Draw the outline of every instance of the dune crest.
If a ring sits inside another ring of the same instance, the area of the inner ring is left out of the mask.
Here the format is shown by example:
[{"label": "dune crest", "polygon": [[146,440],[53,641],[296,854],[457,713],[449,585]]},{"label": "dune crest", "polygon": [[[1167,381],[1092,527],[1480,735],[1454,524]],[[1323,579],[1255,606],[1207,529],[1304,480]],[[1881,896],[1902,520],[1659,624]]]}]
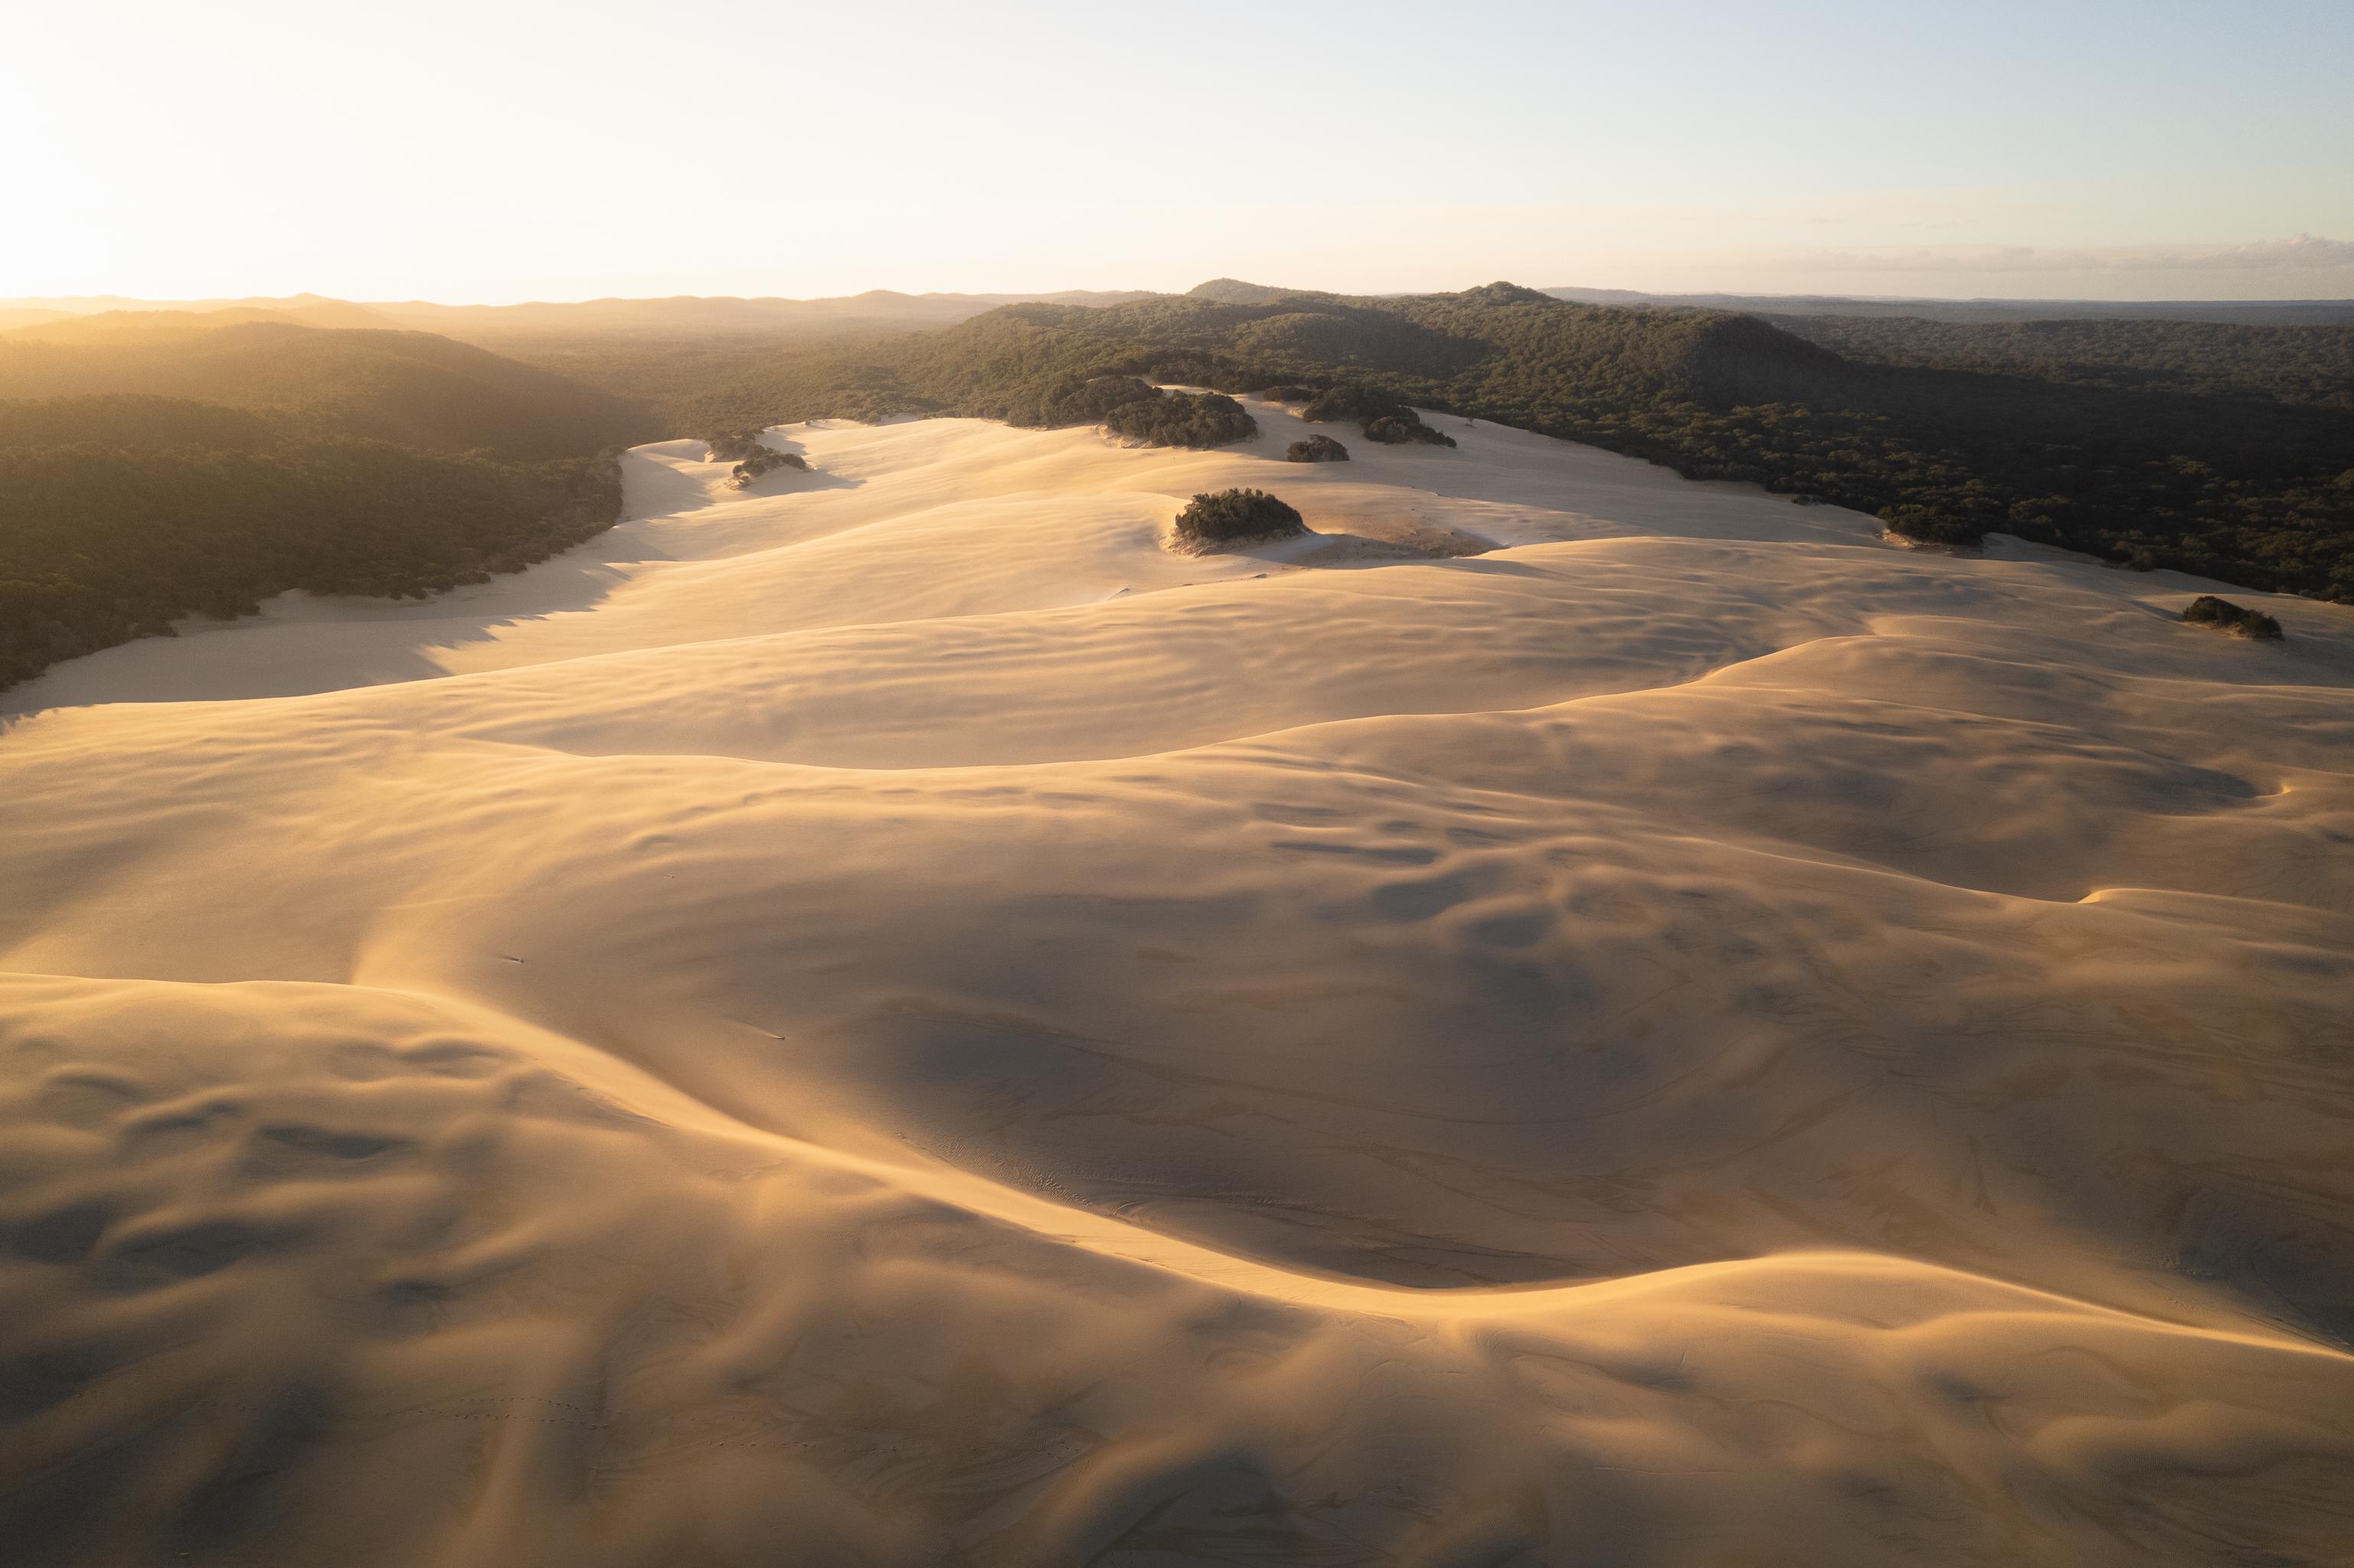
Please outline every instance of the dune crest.
[{"label": "dune crest", "polygon": [[[78,659],[13,692],[0,740],[0,1529],[56,1563],[2321,1563],[2354,1538],[2354,620],[2344,609],[2232,590],[2285,626],[2281,644],[2218,638],[2178,619],[2206,585],[2003,542],[1967,557],[1893,548],[1872,520],[1433,413],[1459,443],[1282,462],[1311,426],[1257,401],[1251,443],[1186,452],[956,419],[771,431],[815,470],[741,492],[688,440],[628,457],[629,521],[556,561],[419,606],[280,599],[255,620]],[[1195,557],[1161,547],[1188,496],[1244,486],[1278,493],[1321,539]]]}]

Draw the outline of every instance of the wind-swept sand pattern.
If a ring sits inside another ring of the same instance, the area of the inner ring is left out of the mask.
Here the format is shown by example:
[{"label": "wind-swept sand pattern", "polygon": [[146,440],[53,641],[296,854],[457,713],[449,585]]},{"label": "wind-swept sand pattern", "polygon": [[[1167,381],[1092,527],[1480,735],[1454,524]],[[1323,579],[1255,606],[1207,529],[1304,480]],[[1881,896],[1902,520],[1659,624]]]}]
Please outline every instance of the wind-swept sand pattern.
[{"label": "wind-swept sand pattern", "polygon": [[[816,466],[737,493],[684,441],[630,457],[631,521],[556,563],[421,607],[275,604],[262,621],[108,651],[13,692],[0,770],[0,1531],[43,1563],[897,1564],[2337,1563],[2354,1536],[2354,616],[2232,589],[2284,621],[2285,643],[2253,645],[2178,622],[2200,584],[2008,546],[1968,559],[1893,547],[1870,522],[1501,429],[1327,467],[1274,461],[1307,428],[1263,405],[1253,444],[1193,454],[957,420],[771,431]],[[1194,490],[1268,487],[1345,544],[1187,558],[1160,536]],[[1454,559],[1412,548],[1455,532],[1498,546]]]}]

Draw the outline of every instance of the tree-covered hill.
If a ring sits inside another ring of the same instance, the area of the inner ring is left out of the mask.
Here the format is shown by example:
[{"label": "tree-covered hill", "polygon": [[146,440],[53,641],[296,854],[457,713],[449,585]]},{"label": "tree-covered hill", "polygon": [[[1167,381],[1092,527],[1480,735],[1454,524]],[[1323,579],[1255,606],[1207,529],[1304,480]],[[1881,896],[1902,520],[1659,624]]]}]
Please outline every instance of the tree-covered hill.
[{"label": "tree-covered hill", "polygon": [[323,330],[260,323],[186,334],[167,330],[79,344],[0,343],[0,688],[58,661],[159,630],[193,611],[230,618],[284,590],[417,598],[536,561],[610,524],[620,503],[616,449],[663,433],[653,418],[622,399],[461,344],[410,332]]},{"label": "tree-covered hill", "polygon": [[2157,319],[2056,320],[1977,323],[1905,317],[1833,315],[1775,315],[1771,323],[1854,359],[1893,365],[1966,369],[2117,389],[2255,397],[2272,402],[2354,409],[2354,325],[2234,324]]},{"label": "tree-covered hill", "polygon": [[[1045,305],[1009,306],[950,328],[783,362],[705,395],[715,423],[927,411],[1017,418],[1059,382],[1137,374],[1233,391],[1353,382],[1422,407],[1487,418],[1638,455],[1694,477],[1744,480],[1854,507],[1925,540],[1966,544],[1993,530],[2086,551],[2126,565],[2173,567],[2246,585],[2354,601],[2354,415],[2327,395],[2327,344],[2267,348],[2285,368],[2194,376],[2162,386],[2063,372],[2026,356],[1954,366],[1928,354],[1900,362],[1842,354],[1755,317],[1717,311],[1628,309],[1572,303],[1507,283],[1452,294],[1364,299],[1238,288],[1087,310]],[[2247,382],[2266,377],[2289,396],[2246,396]]]},{"label": "tree-covered hill", "polygon": [[423,332],[321,328],[249,321],[193,334],[163,330],[62,342],[30,336],[0,337],[0,399],[38,399],[118,393],[155,395],[280,414],[318,433],[370,438],[421,449],[454,451],[485,450],[512,460],[536,461],[584,455],[668,434],[644,407],[541,369]]}]

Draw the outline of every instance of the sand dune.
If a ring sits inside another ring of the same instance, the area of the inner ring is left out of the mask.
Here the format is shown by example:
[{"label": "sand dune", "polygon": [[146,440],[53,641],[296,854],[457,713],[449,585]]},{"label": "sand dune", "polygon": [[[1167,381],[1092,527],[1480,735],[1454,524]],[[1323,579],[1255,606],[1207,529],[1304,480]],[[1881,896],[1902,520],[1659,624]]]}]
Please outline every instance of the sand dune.
[{"label": "sand dune", "polygon": [[[109,650],[17,689],[0,744],[0,1531],[42,1563],[1797,1565],[2343,1563],[2354,1542],[2354,614],[2229,589],[2284,621],[2285,643],[2248,644],[2175,619],[2203,585],[2004,544],[1968,559],[1892,546],[1871,522],[1502,429],[1327,467],[1274,461],[1306,428],[1259,406],[1256,442],[1198,454],[955,420],[773,430],[815,466],[737,492],[685,441],[631,454],[629,522],[559,561],[422,606],[277,601],[260,620]],[[1161,535],[1194,490],[1266,486],[1345,546],[1186,557]],[[1458,559],[1416,553],[1451,530],[1496,546]]]}]

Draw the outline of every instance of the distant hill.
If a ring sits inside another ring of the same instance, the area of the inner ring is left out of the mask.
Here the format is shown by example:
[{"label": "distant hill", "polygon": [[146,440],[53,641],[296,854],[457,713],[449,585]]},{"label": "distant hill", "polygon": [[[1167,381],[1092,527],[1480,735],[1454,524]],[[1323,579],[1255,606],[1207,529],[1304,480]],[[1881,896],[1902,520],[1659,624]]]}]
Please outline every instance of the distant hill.
[{"label": "distant hill", "polygon": [[1287,296],[1313,293],[1317,291],[1282,288],[1253,283],[1229,278],[1219,278],[1204,282],[1188,291],[1186,297],[1225,303],[1254,305],[1264,304]]},{"label": "distant hill", "polygon": [[311,292],[292,296],[190,301],[146,301],[117,295],[0,300],[0,330],[72,317],[172,313],[215,316],[217,325],[244,319],[282,319],[322,327],[383,327],[392,323],[363,305]]},{"label": "distant hill", "polygon": [[355,305],[319,310],[233,306],[204,311],[115,311],[77,315],[63,315],[0,332],[0,340],[72,344],[125,344],[195,338],[228,326],[263,323],[303,327],[391,329],[393,323]]},{"label": "distant hill", "polygon": [[1555,287],[1542,291],[1571,302],[1622,306],[1706,309],[1772,315],[1908,317],[1951,323],[1988,323],[2070,320],[2168,320],[2259,325],[2354,324],[2354,301],[2105,302],[2079,301],[1885,299],[1835,296],[1786,296],[1713,293],[1657,295],[1620,290]]},{"label": "distant hill", "polygon": [[0,306],[0,334],[56,321],[66,319],[69,313],[35,307],[15,307]]},{"label": "distant hill", "polygon": [[398,330],[322,329],[262,320],[205,327],[211,316],[164,314],[154,318],[77,318],[92,325],[80,341],[56,335],[69,323],[55,323],[0,337],[0,398],[37,399],[113,393],[139,393],[284,414],[313,429],[438,450],[489,450],[504,458],[530,461],[586,455],[666,434],[645,409],[548,372],[432,334]]},{"label": "distant hill", "polygon": [[484,344],[520,338],[626,337],[679,339],[749,335],[801,337],[925,329],[952,324],[1008,303],[1039,302],[1087,306],[1116,304],[1152,297],[1141,291],[1067,291],[1042,294],[907,294],[888,291],[873,291],[854,296],[812,299],[696,297],[456,306],[418,302],[381,303],[368,307],[392,323]]}]

